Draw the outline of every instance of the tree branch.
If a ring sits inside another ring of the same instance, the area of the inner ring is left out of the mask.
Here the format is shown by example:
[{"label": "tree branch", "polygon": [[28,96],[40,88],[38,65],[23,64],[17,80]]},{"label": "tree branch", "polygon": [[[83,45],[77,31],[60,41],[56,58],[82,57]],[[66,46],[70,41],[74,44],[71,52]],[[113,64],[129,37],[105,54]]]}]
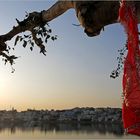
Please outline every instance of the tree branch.
[{"label": "tree branch", "polygon": [[21,22],[16,19],[18,23],[18,26],[13,26],[13,29],[9,32],[6,34],[0,36],[0,42],[5,42],[12,39],[14,36],[22,32],[24,32],[28,30],[28,31],[32,31],[32,29],[40,25],[48,22],[59,16],[68,10],[68,9],[73,8],[73,2],[69,1],[59,1],[55,3],[52,7],[47,10],[43,10],[42,12],[36,12],[30,13],[28,18],[22,21]]},{"label": "tree branch", "polygon": [[20,33],[27,31],[27,30],[30,31],[34,28],[40,25],[40,23],[41,25],[43,21],[42,20],[42,16],[40,11],[40,13],[38,12],[32,12],[34,13],[30,13],[28,18],[20,22],[18,22],[18,24],[16,27],[14,26],[13,25],[13,29],[6,34],[0,36],[0,40],[4,42],[5,42],[12,39],[14,36]]},{"label": "tree branch", "polygon": [[[50,21],[58,16],[62,14],[70,8],[74,7],[73,6],[73,2],[63,1],[57,1],[52,7],[47,10],[43,10],[42,12],[33,12],[29,14],[27,18],[22,21],[19,21],[17,18],[16,20],[18,24],[17,26],[13,26],[12,30],[5,34],[0,36],[0,55],[7,59],[8,60],[10,56],[5,53],[9,51],[8,50],[6,42],[7,41],[11,40],[12,38],[18,34],[26,31],[30,31],[32,36],[32,38],[36,45],[40,47],[41,51],[40,52],[44,54],[45,54],[45,46],[43,44],[43,40],[42,42],[41,38],[37,38],[37,35],[41,35],[42,37],[42,33],[43,33],[44,37],[47,36],[45,41],[46,43],[50,32],[50,29],[48,32],[45,26],[49,20]],[[42,30],[38,30],[34,28],[38,27],[38,26],[42,28]],[[32,43],[30,39],[30,43],[33,44],[33,41]],[[56,39],[56,37],[52,37],[55,39]],[[21,39],[23,39],[22,36]],[[24,43],[26,42],[25,40]],[[27,45],[22,45],[25,46]],[[12,56],[11,58],[13,58]]]},{"label": "tree branch", "polygon": [[[107,25],[115,23],[117,23],[119,6],[119,1],[76,1],[70,0],[72,1],[63,0],[65,1],[59,1],[57,2],[51,7],[47,10],[43,10],[42,12],[33,12],[28,15],[27,18],[20,22],[17,18],[16,20],[18,24],[17,26],[13,26],[13,28],[9,32],[5,34],[0,36],[0,55],[8,59],[7,54],[7,56],[2,53],[7,53],[8,51],[8,47],[6,43],[6,41],[8,41],[18,34],[26,31],[30,31],[32,35],[28,35],[28,41],[27,41],[22,37],[20,35],[20,40],[24,40],[24,42],[23,47],[26,47],[27,43],[28,42],[32,45],[31,50],[34,45],[34,43],[38,46],[39,46],[41,50],[40,52],[44,54],[45,54],[45,47],[43,44],[42,38],[38,38],[38,35],[42,36],[40,37],[45,37],[45,42],[47,42],[47,39],[50,38],[50,34],[49,36],[51,30],[46,30],[45,26],[48,22],[59,16],[71,8],[74,8],[75,10],[80,23],[84,28],[85,32],[88,36],[92,36],[99,35],[101,30]],[[139,24],[140,22],[140,2],[136,1],[135,3],[138,19]],[[56,38],[57,37],[53,37],[50,39],[55,40]],[[41,29],[36,29],[38,27]],[[30,40],[32,39],[33,41]]]}]

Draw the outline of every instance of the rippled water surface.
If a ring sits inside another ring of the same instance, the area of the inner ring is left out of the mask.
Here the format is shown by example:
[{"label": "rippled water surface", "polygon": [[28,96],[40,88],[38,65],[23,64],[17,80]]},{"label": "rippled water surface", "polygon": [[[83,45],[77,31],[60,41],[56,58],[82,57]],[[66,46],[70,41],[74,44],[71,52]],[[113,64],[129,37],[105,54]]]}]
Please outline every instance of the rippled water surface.
[{"label": "rippled water surface", "polygon": [[0,140],[30,140],[34,139],[37,140],[56,139],[98,139],[140,139],[140,137],[139,137],[132,135],[125,135],[123,131],[122,126],[118,125],[114,125],[110,124],[106,125],[102,124],[79,124],[44,124],[38,127],[26,127],[26,123],[25,125],[19,126],[10,125],[10,127],[5,126],[1,126],[0,129]]}]

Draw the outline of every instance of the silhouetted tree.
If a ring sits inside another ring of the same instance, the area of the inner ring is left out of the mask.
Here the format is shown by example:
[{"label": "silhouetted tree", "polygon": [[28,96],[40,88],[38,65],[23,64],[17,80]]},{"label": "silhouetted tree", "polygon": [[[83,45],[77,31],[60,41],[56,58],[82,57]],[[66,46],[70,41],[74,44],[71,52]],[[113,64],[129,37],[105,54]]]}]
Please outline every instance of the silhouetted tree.
[{"label": "silhouetted tree", "polygon": [[[15,41],[15,46],[18,42],[22,42],[24,48],[29,44],[30,44],[30,48],[32,52],[34,46],[36,45],[36,46],[40,47],[40,53],[42,53],[45,55],[46,52],[45,47],[45,43],[47,43],[48,39],[56,40],[58,36],[54,36],[52,35],[52,31],[53,30],[49,29],[48,22],[56,18],[65,12],[69,9],[74,8],[75,10],[81,26],[83,26],[84,30],[87,35],[91,37],[94,36],[99,35],[101,30],[105,27],[104,26],[118,22],[119,1],[68,1],[64,0],[66,1],[59,1],[57,2],[51,7],[47,10],[44,10],[40,12],[36,12],[28,13],[24,16],[27,17],[22,21],[18,21],[20,20],[16,19],[18,25],[13,27],[9,32],[5,34],[0,36],[0,56],[2,56],[5,63],[9,62],[12,65],[17,57],[14,55],[10,55],[9,52],[13,47],[6,44],[6,42],[10,40],[14,37],[16,36]],[[136,3],[135,1],[138,18],[139,23],[140,21],[140,2],[136,1]],[[29,30],[30,34],[18,35],[20,33],[24,32]]]}]

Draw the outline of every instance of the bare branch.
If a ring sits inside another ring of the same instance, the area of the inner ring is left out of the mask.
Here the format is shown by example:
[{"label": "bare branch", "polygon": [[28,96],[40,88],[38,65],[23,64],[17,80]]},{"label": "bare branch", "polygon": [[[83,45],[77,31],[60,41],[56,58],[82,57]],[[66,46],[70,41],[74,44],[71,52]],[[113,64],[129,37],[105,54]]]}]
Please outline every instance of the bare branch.
[{"label": "bare branch", "polygon": [[43,21],[48,22],[54,19],[62,14],[68,10],[68,9],[73,8],[74,8],[74,5],[76,1],[75,2],[73,1],[63,0],[65,1],[59,1],[55,3],[52,7],[47,10],[44,10],[42,13],[42,15]]}]

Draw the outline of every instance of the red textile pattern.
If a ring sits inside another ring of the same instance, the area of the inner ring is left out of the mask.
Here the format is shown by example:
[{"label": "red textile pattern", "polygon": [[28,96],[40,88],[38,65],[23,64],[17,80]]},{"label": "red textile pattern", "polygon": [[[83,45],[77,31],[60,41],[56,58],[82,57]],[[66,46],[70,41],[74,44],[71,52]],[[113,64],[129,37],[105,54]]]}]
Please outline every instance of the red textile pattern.
[{"label": "red textile pattern", "polygon": [[139,45],[138,26],[137,22],[136,11],[135,6],[133,1],[128,1],[122,0],[119,11],[119,19],[121,23],[124,27],[127,34],[128,41],[127,45],[128,51],[124,64],[124,69],[123,80],[122,85],[123,83],[123,95],[124,97],[122,109],[122,114],[123,124],[125,129],[127,133],[139,135],[140,137],[140,52]]}]

